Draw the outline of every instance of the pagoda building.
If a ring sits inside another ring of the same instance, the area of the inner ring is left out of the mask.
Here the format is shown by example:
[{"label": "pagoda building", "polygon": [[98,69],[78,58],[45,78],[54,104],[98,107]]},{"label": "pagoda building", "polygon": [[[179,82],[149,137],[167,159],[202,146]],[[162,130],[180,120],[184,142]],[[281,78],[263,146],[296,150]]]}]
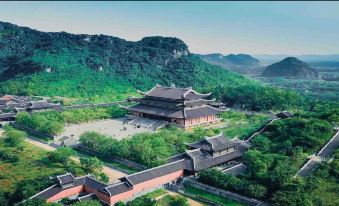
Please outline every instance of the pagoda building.
[{"label": "pagoda building", "polygon": [[145,92],[137,91],[144,96],[140,98],[130,98],[131,101],[137,102],[137,104],[129,107],[124,107],[134,116],[159,120],[163,120],[186,129],[196,126],[214,123],[220,121],[218,115],[222,111],[210,105],[216,100],[209,100],[203,99],[211,95],[209,94],[202,94],[195,91],[190,87],[186,88],[178,88],[173,85],[170,87],[166,87],[157,85],[149,91]]}]

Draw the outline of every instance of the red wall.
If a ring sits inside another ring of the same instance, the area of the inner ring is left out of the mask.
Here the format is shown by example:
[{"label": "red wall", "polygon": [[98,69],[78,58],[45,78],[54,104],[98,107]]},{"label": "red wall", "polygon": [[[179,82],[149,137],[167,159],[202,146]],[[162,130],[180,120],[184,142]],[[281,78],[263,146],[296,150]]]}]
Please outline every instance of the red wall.
[{"label": "red wall", "polygon": [[84,192],[84,187],[83,185],[79,185],[81,186],[74,187],[67,189],[64,190],[55,195],[48,199],[47,198],[47,202],[54,202],[73,195],[81,193],[83,190]]}]

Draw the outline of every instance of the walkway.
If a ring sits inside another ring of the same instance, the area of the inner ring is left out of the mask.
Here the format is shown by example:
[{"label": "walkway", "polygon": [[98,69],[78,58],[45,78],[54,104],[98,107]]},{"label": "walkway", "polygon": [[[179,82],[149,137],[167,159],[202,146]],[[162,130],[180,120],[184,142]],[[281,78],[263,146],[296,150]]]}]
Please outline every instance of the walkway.
[{"label": "walkway", "polygon": [[263,132],[267,127],[267,126],[280,119],[281,118],[275,118],[273,119],[269,122],[262,128],[258,131],[251,135],[249,138],[248,138],[244,140],[248,142],[257,135]]},{"label": "walkway", "polygon": [[294,177],[299,176],[306,176],[312,173],[316,167],[324,161],[331,157],[331,156],[339,146],[339,131],[338,128],[336,133],[325,145],[316,155],[314,154],[310,156],[308,161],[304,164]]},{"label": "walkway", "polygon": [[[128,174],[123,173],[108,166],[104,165],[103,167],[103,171],[109,178],[109,182],[113,182],[122,177],[126,176]],[[24,140],[27,142],[34,145],[49,151],[53,151],[56,150],[56,147],[40,142],[31,138],[28,137]],[[80,158],[77,156],[72,156],[71,159],[76,162],[80,162]]]}]

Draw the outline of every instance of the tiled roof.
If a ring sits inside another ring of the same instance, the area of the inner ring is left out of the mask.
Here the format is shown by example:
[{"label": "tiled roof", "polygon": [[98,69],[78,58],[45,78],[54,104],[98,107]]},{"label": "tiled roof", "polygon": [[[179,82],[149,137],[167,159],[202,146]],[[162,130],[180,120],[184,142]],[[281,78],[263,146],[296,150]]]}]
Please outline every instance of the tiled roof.
[{"label": "tiled roof", "polygon": [[43,100],[44,101],[36,101],[29,103],[31,104],[30,108],[33,109],[37,109],[52,108],[53,106],[54,105],[48,102]]},{"label": "tiled roof", "polygon": [[70,173],[68,173],[66,174],[57,176],[57,180],[58,179],[60,185],[69,184],[74,182],[75,180],[74,176]]},{"label": "tiled roof", "polygon": [[146,170],[136,173],[126,176],[125,178],[134,185],[159,177],[172,173],[176,171],[179,171],[184,169],[184,160],[178,160],[180,161],[173,162],[157,167]]},{"label": "tiled roof", "polygon": [[194,108],[178,109],[171,109],[163,107],[154,106],[143,104],[138,104],[133,106],[125,108],[131,111],[140,112],[154,115],[167,117],[176,118],[195,118],[210,115],[215,115],[220,113],[221,111],[217,109],[207,105],[199,107]]},{"label": "tiled roof", "polygon": [[232,152],[222,155],[214,157],[206,152],[200,149],[195,149],[197,150],[191,150],[186,152],[188,156],[192,159],[193,163],[193,167],[191,162],[187,161],[185,161],[185,169],[191,171],[197,172],[226,162],[243,156],[243,152],[236,150]]},{"label": "tiled roof", "polygon": [[180,106],[183,106],[183,104],[182,102],[174,101],[165,100],[161,99],[157,99],[149,97],[143,97],[145,98],[141,98],[134,100],[136,101],[142,103],[140,104],[145,104],[147,105],[163,107],[172,108],[178,109]]},{"label": "tiled roof", "polygon": [[194,108],[185,108],[185,114],[186,118],[195,118],[209,115],[213,115],[220,114],[221,112],[221,111],[213,107],[207,105],[203,106]]},{"label": "tiled roof", "polygon": [[145,95],[145,96],[161,98],[167,99],[178,100],[186,99],[191,100],[201,99],[201,98],[209,96],[209,94],[200,94],[196,92],[191,88],[184,88],[170,87],[166,87],[158,85],[147,92],[145,92],[141,93]]},{"label": "tiled roof", "polygon": [[3,119],[7,119],[13,117],[15,117],[16,114],[14,113],[3,113],[1,114],[0,115],[0,120]]},{"label": "tiled roof", "polygon": [[114,184],[104,188],[103,191],[107,191],[107,193],[111,196],[112,196],[125,192],[129,191],[133,189],[128,183],[124,182],[120,182],[115,184]]},{"label": "tiled roof", "polygon": [[213,152],[221,151],[222,150],[233,147],[237,145],[237,143],[229,139],[222,134],[224,133],[221,133],[217,135],[212,137],[206,137],[203,139],[199,141],[189,144],[187,145],[189,146],[197,149],[199,148],[206,151]]},{"label": "tiled roof", "polygon": [[178,118],[184,118],[183,110],[182,109],[178,110],[161,107],[148,105],[142,104],[138,104],[127,108],[125,108],[131,111],[140,112],[154,115],[167,117]]}]

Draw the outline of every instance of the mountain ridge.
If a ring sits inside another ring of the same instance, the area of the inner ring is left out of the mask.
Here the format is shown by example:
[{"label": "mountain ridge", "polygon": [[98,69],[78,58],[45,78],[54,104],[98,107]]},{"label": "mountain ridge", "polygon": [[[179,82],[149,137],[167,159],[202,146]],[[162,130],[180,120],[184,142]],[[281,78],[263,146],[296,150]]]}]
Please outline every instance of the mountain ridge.
[{"label": "mountain ridge", "polygon": [[223,55],[219,53],[213,53],[211,54],[204,54],[206,55],[198,54],[198,55],[201,59],[209,63],[218,65],[223,66],[244,66],[248,67],[259,66],[259,60],[255,58],[250,55],[246,54],[235,54]]}]

